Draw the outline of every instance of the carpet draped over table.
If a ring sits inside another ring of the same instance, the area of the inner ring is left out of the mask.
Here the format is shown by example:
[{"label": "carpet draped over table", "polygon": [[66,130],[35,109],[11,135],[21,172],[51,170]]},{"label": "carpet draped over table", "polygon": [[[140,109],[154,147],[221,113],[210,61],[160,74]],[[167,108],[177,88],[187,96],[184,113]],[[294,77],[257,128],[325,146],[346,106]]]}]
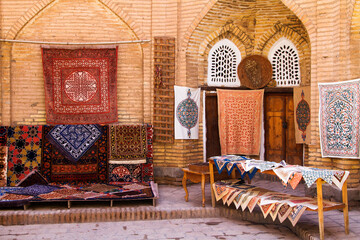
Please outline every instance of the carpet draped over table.
[{"label": "carpet draped over table", "polygon": [[261,132],[262,120],[263,99],[264,91],[262,90],[227,90],[217,89],[218,100],[219,132],[221,151],[222,155],[230,154],[259,155],[260,151]]},{"label": "carpet draped over table", "polygon": [[118,121],[117,106],[117,47],[102,47],[91,49],[76,49],[58,48],[42,46],[43,68],[45,83],[46,111],[46,120],[48,124],[89,124],[112,123]]}]

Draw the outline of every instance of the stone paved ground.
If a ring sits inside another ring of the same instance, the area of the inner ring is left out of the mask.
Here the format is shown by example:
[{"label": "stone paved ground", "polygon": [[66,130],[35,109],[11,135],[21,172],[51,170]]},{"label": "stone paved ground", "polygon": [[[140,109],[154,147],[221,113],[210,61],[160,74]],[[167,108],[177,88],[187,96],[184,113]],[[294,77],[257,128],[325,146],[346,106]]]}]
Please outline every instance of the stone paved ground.
[{"label": "stone paved ground", "polygon": [[[189,202],[184,201],[184,191],[182,187],[177,186],[159,185],[160,198],[157,202],[157,206],[153,207],[147,202],[140,201],[122,202],[115,203],[113,208],[109,208],[109,203],[96,204],[90,203],[73,204],[71,209],[67,209],[65,204],[51,204],[31,205],[28,211],[18,210],[2,210],[0,213],[15,216],[25,211],[31,215],[44,215],[54,212],[62,212],[91,211],[95,212],[104,210],[115,211],[122,209],[127,212],[146,211],[160,211],[165,220],[160,220],[132,221],[107,222],[102,220],[90,223],[52,224],[9,226],[0,226],[0,239],[17,239],[21,240],[28,239],[102,239],[241,239],[298,239],[285,225],[290,223],[286,219],[283,224],[278,223],[274,224],[268,215],[266,220],[267,224],[252,223],[240,220],[239,216],[232,219],[218,216],[212,211],[211,203],[210,188],[209,184],[206,185],[206,208],[201,208],[201,189],[199,184],[188,185],[189,195]],[[343,213],[337,210],[325,212],[325,239],[336,240],[351,240],[360,239],[360,207],[352,208],[349,213],[350,234],[345,236],[344,229]],[[317,213],[306,211],[296,226],[307,233],[307,240],[310,236],[315,239],[319,238],[318,229]],[[281,183],[255,179],[252,184],[262,187],[280,191],[284,190]],[[304,187],[301,183],[294,192],[289,186],[285,191],[295,195],[304,196]],[[216,209],[222,208],[227,209],[221,202],[217,202]],[[171,213],[165,214],[169,209],[176,210],[176,214]],[[259,221],[264,222],[262,215],[258,213]],[[253,213],[261,211],[256,207]],[[176,215],[182,212],[187,214]],[[200,213],[195,216],[191,213]],[[244,210],[247,215],[249,210]],[[145,217],[146,214],[139,214]],[[242,210],[232,210],[237,212]]]},{"label": "stone paved ground", "polygon": [[299,239],[290,230],[285,227],[277,225],[270,225],[254,224],[249,222],[237,220],[232,220],[224,218],[194,218],[192,219],[182,219],[139,221],[113,222],[69,224],[50,224],[0,227],[0,239],[5,240],[10,240],[47,239],[51,240],[62,239],[99,239],[115,240],[124,239],[129,239],[133,240],[142,239],[154,239],[158,240],[167,239],[182,240],[180,239],[193,240],[197,239],[208,240],[224,239],[229,240],[234,239],[259,240],[284,239],[288,240]]}]

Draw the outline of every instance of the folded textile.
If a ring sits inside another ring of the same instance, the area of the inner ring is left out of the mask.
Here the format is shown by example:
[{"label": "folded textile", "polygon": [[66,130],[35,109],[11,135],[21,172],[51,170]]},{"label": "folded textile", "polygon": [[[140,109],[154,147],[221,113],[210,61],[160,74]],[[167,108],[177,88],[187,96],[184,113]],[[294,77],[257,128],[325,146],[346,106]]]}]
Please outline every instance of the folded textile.
[{"label": "folded textile", "polygon": [[29,186],[36,184],[43,185],[48,185],[48,181],[36,170],[31,171],[26,177],[19,182],[16,186],[26,187]]},{"label": "folded textile", "polygon": [[60,187],[48,185],[43,185],[35,184],[33,185],[21,188],[15,189],[17,190],[12,190],[11,193],[16,194],[24,195],[28,195],[35,196],[47,193],[49,193],[55,190],[60,189]]}]

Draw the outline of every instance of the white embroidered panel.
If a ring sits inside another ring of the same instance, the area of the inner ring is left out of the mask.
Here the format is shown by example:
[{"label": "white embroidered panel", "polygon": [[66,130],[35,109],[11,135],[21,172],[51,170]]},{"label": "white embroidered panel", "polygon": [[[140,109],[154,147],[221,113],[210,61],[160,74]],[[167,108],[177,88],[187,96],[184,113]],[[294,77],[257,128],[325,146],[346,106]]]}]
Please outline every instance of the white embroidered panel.
[{"label": "white embroidered panel", "polygon": [[276,81],[277,87],[299,86],[301,81],[300,74],[300,66],[298,53],[296,48],[294,44],[289,40],[283,37],[276,42],[271,48],[269,53],[268,58],[272,65],[273,73],[273,77]]},{"label": "white embroidered panel", "polygon": [[237,68],[241,60],[241,54],[239,50],[233,42],[227,39],[223,39],[215,44],[211,49],[208,56],[208,73],[207,82],[208,86],[225,86],[236,87],[240,86],[240,82],[237,73]]}]

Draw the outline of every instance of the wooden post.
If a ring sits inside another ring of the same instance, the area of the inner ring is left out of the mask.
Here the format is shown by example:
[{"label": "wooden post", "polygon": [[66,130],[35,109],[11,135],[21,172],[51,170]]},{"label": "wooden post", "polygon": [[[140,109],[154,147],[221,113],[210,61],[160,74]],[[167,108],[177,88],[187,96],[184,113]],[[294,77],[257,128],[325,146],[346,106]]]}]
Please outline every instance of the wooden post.
[{"label": "wooden post", "polygon": [[317,198],[318,212],[319,228],[320,240],[324,240],[324,224],[323,207],[323,197],[322,188],[323,180],[319,178],[316,182],[317,184]]},{"label": "wooden post", "polygon": [[349,234],[349,222],[348,205],[347,187],[347,180],[346,180],[343,185],[342,190],[342,200],[345,206],[344,205],[343,212],[344,217],[345,233],[348,234]]},{"label": "wooden post", "polygon": [[210,185],[211,193],[212,207],[215,207],[215,197],[213,188],[214,180],[214,166],[213,162],[209,161],[210,178]]},{"label": "wooden post", "polygon": [[201,180],[202,196],[202,206],[205,207],[205,174],[201,174]]}]

